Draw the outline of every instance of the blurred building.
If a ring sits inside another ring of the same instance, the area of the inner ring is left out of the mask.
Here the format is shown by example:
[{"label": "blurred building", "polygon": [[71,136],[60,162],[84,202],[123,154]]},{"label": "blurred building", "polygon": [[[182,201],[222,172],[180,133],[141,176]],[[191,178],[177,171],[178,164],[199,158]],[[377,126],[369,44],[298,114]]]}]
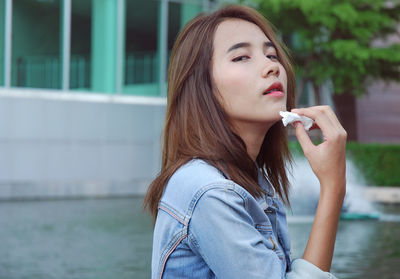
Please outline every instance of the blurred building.
[{"label": "blurred building", "polygon": [[[368,85],[365,93],[361,96],[357,97],[348,92],[341,95],[333,94],[334,90],[332,83],[330,81],[326,82],[320,86],[320,104],[325,105],[330,105],[335,111],[341,123],[347,132],[348,136],[348,141],[355,141],[365,143],[400,144],[400,83],[395,81],[372,80],[368,80]],[[299,106],[303,107],[316,105],[314,90],[309,81],[303,88],[302,93],[297,95]],[[375,39],[372,43],[374,47],[382,47],[394,44],[400,44],[400,23],[396,32],[391,35],[384,38]],[[313,130],[310,134],[317,139],[321,137],[321,132]],[[295,140],[295,135],[294,130],[289,129],[289,134],[291,139]],[[398,81],[400,77],[396,77]]]},{"label": "blurred building", "polygon": [[375,143],[400,144],[400,84],[394,82],[386,83],[382,81],[375,81],[369,87],[365,95],[358,97],[348,94],[338,96],[334,96],[335,102],[335,106],[342,124],[348,133],[348,140],[358,141],[364,143]]},{"label": "blurred building", "polygon": [[143,194],[149,183],[160,168],[160,133],[164,121],[167,65],[174,40],[184,24],[201,12],[210,10],[215,3],[210,0],[0,0],[0,199],[126,195],[131,194]]},{"label": "blurred building", "polygon": [[[165,113],[166,75],[169,55],[178,32],[188,21],[201,12],[213,10],[221,1],[210,0],[0,0],[0,199],[59,197],[104,196],[143,194],[160,167],[160,156],[161,132]],[[399,85],[386,88],[376,84],[370,89],[370,95],[358,100],[342,98],[337,107],[346,129],[351,130],[357,140],[364,142],[400,142]],[[329,87],[322,89],[322,103],[334,105]],[[303,105],[313,105],[311,94],[304,95]]]},{"label": "blurred building", "polygon": [[[365,143],[400,144],[400,84],[395,82],[386,82],[377,80],[370,83],[364,95],[357,97],[348,93],[341,95],[332,94],[333,90],[332,85],[328,82],[324,84],[320,87],[321,98],[320,103],[323,105],[330,105],[335,111],[339,120],[348,134],[348,141],[355,141]],[[299,103],[300,107],[312,106],[316,105],[312,87],[308,85],[305,88]],[[316,138],[321,138],[321,134],[319,130],[313,130],[309,134]],[[291,140],[296,140],[294,130],[290,129],[289,133]]]},{"label": "blurred building", "polygon": [[[350,131],[348,139],[365,143],[379,143],[400,144],[400,83],[395,81],[389,82],[385,82],[381,80],[375,80],[370,82],[364,95],[357,98],[352,95],[348,94],[340,96],[334,96],[337,111],[341,117],[341,120],[346,130]],[[400,44],[400,25],[398,25],[397,32],[383,39],[375,39],[373,42],[374,47],[382,47],[393,44]]]}]

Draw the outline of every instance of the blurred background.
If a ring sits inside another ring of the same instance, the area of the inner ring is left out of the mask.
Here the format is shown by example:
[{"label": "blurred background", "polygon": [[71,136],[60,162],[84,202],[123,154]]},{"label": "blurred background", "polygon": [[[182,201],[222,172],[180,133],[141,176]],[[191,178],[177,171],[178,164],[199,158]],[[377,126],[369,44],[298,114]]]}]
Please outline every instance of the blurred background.
[{"label": "blurred background", "polygon": [[[166,76],[170,53],[177,34],[190,19],[203,12],[210,12],[227,3],[239,3],[256,8],[275,26],[279,36],[288,47],[296,69],[297,79],[296,106],[331,105],[348,134],[348,192],[338,234],[332,271],[339,278],[400,278],[400,158],[400,2],[377,0],[250,0],[244,1],[192,0],[0,0],[0,237],[2,241],[0,252],[0,279],[18,278],[150,278],[152,218],[141,209],[143,198],[149,184],[159,171],[161,156],[161,138],[166,102]],[[288,211],[293,257],[302,257],[318,198],[318,183],[307,163],[293,133],[289,127],[290,146],[296,159],[292,177],[293,212]],[[321,137],[317,130],[310,134],[317,142]]]}]

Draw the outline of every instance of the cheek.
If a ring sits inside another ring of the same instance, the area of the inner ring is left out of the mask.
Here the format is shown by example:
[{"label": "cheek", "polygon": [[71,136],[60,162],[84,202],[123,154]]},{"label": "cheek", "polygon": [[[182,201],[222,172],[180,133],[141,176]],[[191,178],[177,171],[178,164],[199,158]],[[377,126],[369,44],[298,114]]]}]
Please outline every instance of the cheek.
[{"label": "cheek", "polygon": [[248,93],[251,83],[249,80],[249,74],[234,67],[230,66],[231,67],[221,67],[215,72],[214,79],[215,84],[218,90],[220,100],[223,107],[228,116],[234,118],[238,116],[243,114],[247,106],[244,101],[250,99],[245,97],[246,93]]},{"label": "cheek", "polygon": [[287,89],[287,74],[283,66],[281,64],[280,69],[281,77],[280,77],[282,82],[284,85],[285,89]]},{"label": "cheek", "polygon": [[219,87],[218,87],[221,92],[222,96],[228,96],[232,97],[242,95],[248,91],[249,87],[252,83],[250,79],[250,75],[248,71],[244,71],[234,67],[226,67],[220,72],[219,79]]},{"label": "cheek", "polygon": [[[286,72],[284,68],[283,67],[282,65],[281,68],[282,66],[281,71],[281,82],[283,83],[285,90],[286,94],[287,92],[288,86],[287,80],[288,81]],[[285,96],[285,100],[287,100],[287,94]]]}]

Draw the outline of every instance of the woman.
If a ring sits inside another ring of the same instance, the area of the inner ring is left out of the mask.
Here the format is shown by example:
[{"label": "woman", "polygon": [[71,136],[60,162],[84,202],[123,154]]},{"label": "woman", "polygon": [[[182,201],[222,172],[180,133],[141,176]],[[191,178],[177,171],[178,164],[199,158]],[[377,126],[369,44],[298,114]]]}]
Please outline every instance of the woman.
[{"label": "woman", "polygon": [[[150,186],[144,204],[155,217],[152,262],[152,278],[335,278],[329,273],[341,206],[345,193],[345,155],[346,133],[329,107],[321,106],[298,109],[293,109],[294,101],[295,79],[293,69],[269,22],[255,10],[242,6],[227,6],[209,15],[198,16],[186,25],[178,37],[173,49],[168,74],[168,97],[161,172]],[[289,205],[288,195],[289,189],[286,166],[291,160],[286,133],[278,111],[290,111],[312,118],[315,122],[314,128],[321,128],[325,141],[316,147],[311,141],[302,125],[296,124],[296,135],[311,166],[321,185],[319,204],[303,258],[291,262],[288,230],[283,202]]]}]

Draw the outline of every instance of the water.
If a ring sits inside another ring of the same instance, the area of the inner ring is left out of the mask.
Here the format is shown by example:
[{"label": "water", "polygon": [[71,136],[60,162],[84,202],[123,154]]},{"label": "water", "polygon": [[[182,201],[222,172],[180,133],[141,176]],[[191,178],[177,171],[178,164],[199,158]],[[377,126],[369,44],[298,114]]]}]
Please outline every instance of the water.
[{"label": "water", "polygon": [[[362,192],[366,181],[351,160],[346,160],[346,196],[344,202],[343,211],[350,213],[377,213],[380,217],[379,221],[369,220],[341,221],[339,224],[332,267],[331,271],[339,278],[396,278],[400,278],[400,206],[385,206],[374,204],[363,197]],[[320,185],[309,164],[304,157],[294,159],[294,167],[290,180],[293,187],[291,193],[292,210],[288,215],[289,227],[292,243],[293,258],[301,257],[306,245],[319,197]],[[291,216],[292,211],[295,215]]]},{"label": "water", "polygon": [[[341,279],[354,279],[358,278],[369,279],[375,278],[384,279],[396,279],[400,278],[400,206],[381,206],[375,205],[381,215],[380,221],[373,220],[340,221],[338,229],[337,238],[331,272]],[[288,217],[292,246],[292,254],[293,258],[300,258],[303,252],[311,229],[312,221],[312,217],[301,217]]]},{"label": "water", "polygon": [[[149,216],[141,212],[142,198],[137,198],[22,202],[0,202],[0,279],[21,279],[28,278],[43,279],[58,278],[101,279],[150,278],[151,247],[152,235],[152,222]],[[340,221],[333,263],[332,272],[342,279],[368,278],[390,279],[400,278],[400,206],[377,206],[383,217],[378,221]],[[288,216],[291,237],[293,257],[300,257],[305,247],[309,232],[311,228],[312,216]]]},{"label": "water", "polygon": [[11,279],[36,278],[41,279],[60,278],[122,278],[149,278],[150,249],[152,238],[152,227],[150,218],[142,213],[140,209],[142,199],[135,198],[131,199],[42,201],[34,202],[0,202],[0,279]]},{"label": "water", "polygon": [[[290,198],[293,212],[297,215],[314,215],[318,203],[320,188],[320,184],[318,180],[305,157],[295,157],[292,174],[289,178],[292,186]],[[346,162],[346,196],[344,202],[344,207],[347,212],[358,213],[377,213],[378,211],[374,204],[363,198],[362,191],[366,184],[365,180],[352,161],[348,160]]]}]

